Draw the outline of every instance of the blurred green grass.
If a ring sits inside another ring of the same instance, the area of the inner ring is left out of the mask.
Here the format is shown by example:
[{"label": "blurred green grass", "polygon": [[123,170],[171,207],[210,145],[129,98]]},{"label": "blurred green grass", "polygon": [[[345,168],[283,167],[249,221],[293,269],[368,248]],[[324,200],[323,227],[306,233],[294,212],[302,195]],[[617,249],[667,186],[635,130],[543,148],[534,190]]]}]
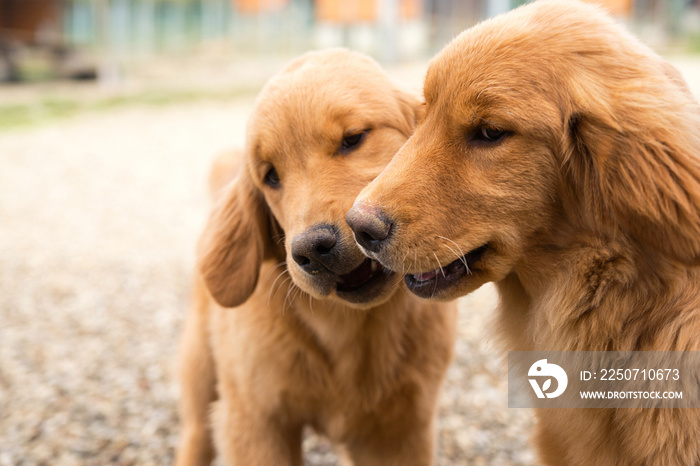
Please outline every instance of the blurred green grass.
[{"label": "blurred green grass", "polygon": [[226,89],[206,90],[189,89],[185,90],[150,90],[124,95],[92,98],[68,97],[59,94],[38,96],[30,101],[20,103],[0,104],[0,133],[16,129],[52,123],[57,120],[65,119],[92,112],[104,112],[131,106],[151,106],[155,107],[190,103],[201,101],[228,101],[243,97],[256,95],[261,87],[251,86]]},{"label": "blurred green grass", "polygon": [[688,44],[688,53],[698,55],[696,54],[700,54],[700,33],[696,33],[690,36],[689,35]]}]

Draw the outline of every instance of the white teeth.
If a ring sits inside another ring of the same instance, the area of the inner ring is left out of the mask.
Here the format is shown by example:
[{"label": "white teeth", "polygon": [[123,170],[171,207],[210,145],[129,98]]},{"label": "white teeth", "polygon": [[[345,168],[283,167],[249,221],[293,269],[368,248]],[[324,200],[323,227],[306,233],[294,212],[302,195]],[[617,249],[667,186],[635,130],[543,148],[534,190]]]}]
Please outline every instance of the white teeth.
[{"label": "white teeth", "polygon": [[376,261],[372,261],[371,264],[371,273],[375,273],[377,271],[378,267],[378,263]]}]

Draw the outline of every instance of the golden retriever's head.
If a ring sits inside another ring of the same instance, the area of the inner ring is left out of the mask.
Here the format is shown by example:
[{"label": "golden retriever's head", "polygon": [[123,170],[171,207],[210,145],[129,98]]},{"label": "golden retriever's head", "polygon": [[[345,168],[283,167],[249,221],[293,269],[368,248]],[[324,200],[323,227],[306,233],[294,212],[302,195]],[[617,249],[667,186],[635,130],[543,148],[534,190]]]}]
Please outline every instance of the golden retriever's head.
[{"label": "golden retriever's head", "polygon": [[199,268],[213,297],[222,305],[232,307],[245,301],[255,289],[262,260],[266,258],[284,261],[295,285],[316,298],[330,297],[361,308],[379,304],[393,295],[401,279],[363,255],[344,219],[360,190],[377,176],[414,130],[419,103],[417,98],[398,90],[375,62],[360,54],[337,49],[306,54],[292,63],[266,85],[259,97],[247,127],[244,169],[223,195],[209,220],[200,244]]},{"label": "golden retriever's head", "polygon": [[577,2],[539,1],[483,23],[461,34],[431,61],[425,82],[426,115],[414,134],[379,177],[361,192],[347,218],[365,252],[388,268],[405,273],[407,286],[420,296],[446,299],[465,294],[488,281],[500,280],[526,262],[533,248],[557,248],[565,241],[560,232],[583,230],[609,239],[622,236],[648,250],[689,264],[700,260],[700,164],[700,111],[677,72],[594,7]]}]

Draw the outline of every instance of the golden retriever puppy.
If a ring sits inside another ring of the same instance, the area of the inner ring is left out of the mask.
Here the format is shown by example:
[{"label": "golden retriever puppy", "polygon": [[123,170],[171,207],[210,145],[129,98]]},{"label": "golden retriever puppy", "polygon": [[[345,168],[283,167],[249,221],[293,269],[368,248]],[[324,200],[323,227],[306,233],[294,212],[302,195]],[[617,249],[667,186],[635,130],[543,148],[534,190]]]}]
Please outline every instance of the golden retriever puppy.
[{"label": "golden retriever puppy", "polygon": [[411,295],[398,276],[362,254],[344,218],[361,189],[374,179],[413,132],[421,108],[418,99],[398,89],[372,59],[350,51],[334,50],[307,54],[293,62],[263,88],[248,124],[245,150],[240,161],[218,160],[211,179],[214,186],[226,182],[218,170],[239,172],[228,185],[211,187],[218,199],[201,238],[193,309],[186,324],[181,371],[183,428],[178,454],[178,465],[209,464],[213,455],[208,418],[212,409],[215,445],[227,464],[243,466],[302,465],[302,429],[307,425],[341,445],[355,465],[428,465],[433,463],[435,434],[434,417],[439,389],[452,355],[455,338],[456,307],[452,304],[432,303]]},{"label": "golden retriever puppy", "polygon": [[[383,173],[363,190],[346,218],[364,250],[386,268],[404,273],[407,286],[419,296],[444,300],[463,295],[488,282],[496,282],[501,298],[498,324],[508,350],[606,351],[615,350],[700,351],[700,109],[677,71],[593,6],[573,1],[538,1],[464,31],[431,61],[425,81],[426,116]],[[700,411],[691,409],[571,409],[540,411],[536,440],[543,463],[555,465],[700,465]]]}]

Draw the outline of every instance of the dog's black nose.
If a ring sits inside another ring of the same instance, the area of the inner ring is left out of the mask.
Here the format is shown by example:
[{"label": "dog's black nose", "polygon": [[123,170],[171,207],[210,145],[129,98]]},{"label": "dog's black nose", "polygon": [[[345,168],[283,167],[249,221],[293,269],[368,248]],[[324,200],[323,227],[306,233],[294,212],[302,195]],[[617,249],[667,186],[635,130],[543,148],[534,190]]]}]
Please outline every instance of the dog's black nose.
[{"label": "dog's black nose", "polygon": [[318,225],[309,229],[295,238],[292,242],[291,246],[293,260],[306,272],[312,274],[318,273],[326,269],[330,270],[336,267],[339,260],[339,255],[336,247],[337,239],[335,229],[329,225]]},{"label": "dog's black nose", "polygon": [[376,208],[360,204],[352,207],[346,217],[346,221],[354,232],[356,241],[363,247],[368,250],[377,253],[381,248],[391,233],[392,224],[384,213],[380,210]]}]

